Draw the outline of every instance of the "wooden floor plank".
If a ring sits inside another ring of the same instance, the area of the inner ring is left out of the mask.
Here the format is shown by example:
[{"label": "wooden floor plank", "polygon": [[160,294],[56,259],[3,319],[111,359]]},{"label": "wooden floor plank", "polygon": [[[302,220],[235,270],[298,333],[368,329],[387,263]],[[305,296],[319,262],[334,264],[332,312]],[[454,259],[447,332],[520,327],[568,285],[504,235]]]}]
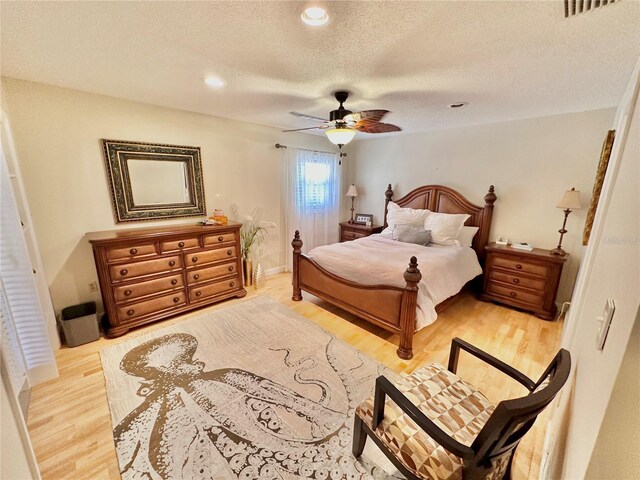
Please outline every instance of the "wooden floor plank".
[{"label": "wooden floor plank", "polygon": [[[290,275],[284,273],[269,278],[265,287],[258,291],[250,287],[248,297],[224,302],[205,310],[211,311],[244,301],[255,295],[267,295],[316,323],[377,361],[397,372],[409,373],[428,363],[435,362],[446,364],[451,338],[458,336],[502,359],[531,377],[538,377],[557,351],[563,322],[548,322],[528,314],[477,300],[470,294],[466,294],[449,306],[434,324],[418,332],[414,339],[414,358],[408,361],[397,358],[398,336],[371,325],[306,293],[302,302],[292,302]],[[75,479],[119,479],[104,379],[99,354],[100,348],[200,315],[201,311],[139,329],[119,339],[104,339],[74,348],[63,348],[55,354],[61,377],[34,388],[31,397],[28,425],[43,480]],[[462,355],[458,373],[477,386],[494,402],[523,394],[523,388],[514,381],[478,361]],[[514,464],[513,475],[515,479],[537,478],[544,435],[545,415],[537,421],[519,447]]]}]

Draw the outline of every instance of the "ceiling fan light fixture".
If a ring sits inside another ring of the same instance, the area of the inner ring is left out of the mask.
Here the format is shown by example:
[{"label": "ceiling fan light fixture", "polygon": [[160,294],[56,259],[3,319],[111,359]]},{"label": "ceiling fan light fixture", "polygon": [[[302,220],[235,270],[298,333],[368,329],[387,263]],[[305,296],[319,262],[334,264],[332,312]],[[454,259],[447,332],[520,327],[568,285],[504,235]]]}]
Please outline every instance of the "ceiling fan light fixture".
[{"label": "ceiling fan light fixture", "polygon": [[345,145],[351,142],[357,132],[353,129],[348,127],[342,126],[336,126],[336,127],[326,130],[325,129],[325,133],[328,138],[330,142],[336,145]]},{"label": "ceiling fan light fixture", "polygon": [[301,15],[301,20],[306,24],[310,26],[321,26],[327,23],[329,19],[329,16],[325,9],[317,6],[306,8]]}]

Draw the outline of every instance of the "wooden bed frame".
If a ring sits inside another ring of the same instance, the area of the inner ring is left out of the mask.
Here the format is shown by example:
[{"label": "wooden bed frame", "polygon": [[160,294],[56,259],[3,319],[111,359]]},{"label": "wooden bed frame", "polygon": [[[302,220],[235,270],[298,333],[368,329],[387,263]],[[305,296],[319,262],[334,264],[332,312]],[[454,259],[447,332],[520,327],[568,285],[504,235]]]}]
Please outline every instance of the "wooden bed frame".
[{"label": "wooden bed frame", "polygon": [[[384,329],[400,335],[399,347],[396,352],[401,359],[411,359],[413,355],[412,345],[415,328],[418,284],[422,277],[415,257],[411,257],[408,267],[404,273],[405,288],[388,285],[363,285],[342,278],[328,271],[301,252],[302,241],[297,230],[292,242],[293,252],[293,301],[302,301],[302,289],[362,318]],[[483,265],[491,224],[493,208],[496,197],[493,184],[489,188],[488,193],[484,196],[485,206],[481,207],[470,202],[458,192],[448,187],[437,185],[425,185],[417,188],[395,202],[398,206],[452,214],[463,213],[471,215],[464,225],[480,227],[474,238],[472,248],[476,251],[479,261]],[[387,227],[387,215],[388,203],[394,198],[390,183],[385,193],[384,226]],[[456,297],[452,297],[435,306],[438,313]]]}]

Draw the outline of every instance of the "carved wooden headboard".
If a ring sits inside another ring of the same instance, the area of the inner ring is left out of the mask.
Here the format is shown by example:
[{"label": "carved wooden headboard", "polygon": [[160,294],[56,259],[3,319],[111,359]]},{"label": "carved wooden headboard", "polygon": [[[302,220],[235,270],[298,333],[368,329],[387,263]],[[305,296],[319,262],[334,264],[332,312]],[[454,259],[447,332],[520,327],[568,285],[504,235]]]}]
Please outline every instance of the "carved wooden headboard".
[{"label": "carved wooden headboard", "polygon": [[[485,247],[488,242],[493,210],[493,205],[497,198],[492,184],[484,198],[485,203],[484,207],[473,204],[458,192],[448,187],[439,185],[424,185],[413,190],[401,198],[393,201],[401,207],[420,209],[427,209],[434,212],[457,214],[461,213],[471,215],[464,225],[479,227],[478,233],[475,235],[472,246],[481,261],[485,259]],[[387,217],[388,203],[393,199],[393,191],[390,183],[385,193],[384,227],[388,227]]]}]

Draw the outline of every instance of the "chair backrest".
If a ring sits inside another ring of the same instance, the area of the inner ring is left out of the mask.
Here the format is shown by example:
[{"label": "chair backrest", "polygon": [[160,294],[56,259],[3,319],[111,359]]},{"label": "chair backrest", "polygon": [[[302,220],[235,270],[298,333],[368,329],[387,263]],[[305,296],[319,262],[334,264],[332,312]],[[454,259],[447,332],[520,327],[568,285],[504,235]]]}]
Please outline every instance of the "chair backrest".
[{"label": "chair backrest", "polygon": [[489,460],[502,456],[514,450],[522,438],[530,429],[536,418],[553,399],[566,382],[569,376],[571,365],[570,353],[565,349],[561,349],[550,364],[527,396],[500,402],[470,447],[476,452],[475,459],[476,466],[482,464],[487,465]]}]

